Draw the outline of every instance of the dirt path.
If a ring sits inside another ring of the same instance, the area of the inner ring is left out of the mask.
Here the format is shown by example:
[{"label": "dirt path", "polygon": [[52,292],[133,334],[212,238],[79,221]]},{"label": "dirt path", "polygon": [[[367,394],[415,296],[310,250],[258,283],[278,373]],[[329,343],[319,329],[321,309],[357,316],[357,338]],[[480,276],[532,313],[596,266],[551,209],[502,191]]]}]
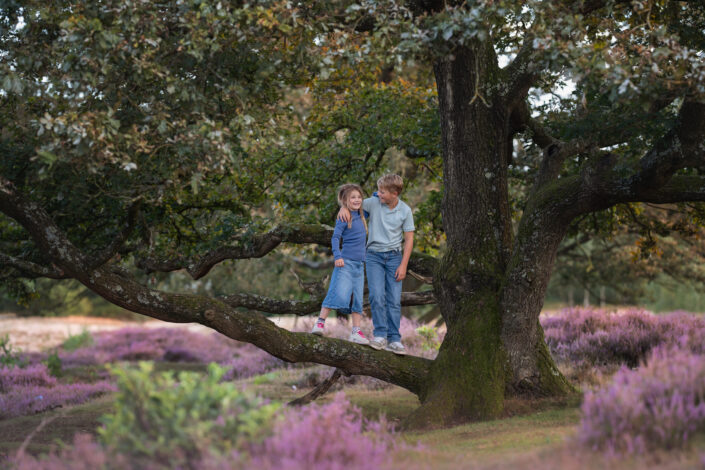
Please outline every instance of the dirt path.
[{"label": "dirt path", "polygon": [[38,351],[58,346],[70,336],[76,335],[85,331],[94,332],[114,330],[130,326],[137,326],[145,328],[173,327],[178,328],[185,328],[196,331],[207,331],[208,328],[194,324],[176,324],[159,321],[135,322],[103,318],[74,316],[62,317],[28,317],[18,318],[11,315],[2,314],[0,318],[0,338],[8,336],[13,349],[29,352]]},{"label": "dirt path", "polygon": [[[128,321],[95,317],[72,316],[62,317],[17,317],[12,314],[6,314],[0,313],[0,339],[8,335],[13,349],[28,352],[35,352],[58,346],[70,336],[80,334],[85,330],[91,332],[107,331],[132,326],[137,326],[143,328],[184,328],[190,331],[206,333],[214,331],[209,328],[195,323],[180,324],[153,320],[142,322]],[[276,318],[271,318],[277,325],[289,329],[293,327],[293,318],[286,317]]]}]

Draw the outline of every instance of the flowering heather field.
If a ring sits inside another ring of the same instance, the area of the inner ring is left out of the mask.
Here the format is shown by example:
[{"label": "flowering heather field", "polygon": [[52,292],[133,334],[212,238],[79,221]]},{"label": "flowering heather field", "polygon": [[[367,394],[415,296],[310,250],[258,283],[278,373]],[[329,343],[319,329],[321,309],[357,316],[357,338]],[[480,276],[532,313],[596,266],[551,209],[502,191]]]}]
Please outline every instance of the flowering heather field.
[{"label": "flowering heather field", "polygon": [[615,375],[611,384],[595,392],[587,391],[582,408],[583,416],[579,433],[580,442],[595,449],[605,449],[612,453],[619,452],[640,453],[657,448],[675,448],[684,446],[695,433],[705,431],[705,356],[673,347],[659,346],[653,350],[644,366],[634,371],[623,366]]},{"label": "flowering heather field", "polygon": [[[56,353],[64,372],[87,367],[99,367],[93,375],[102,380],[90,383],[75,382],[66,383],[59,378],[50,375],[46,365],[50,352],[19,355],[17,363],[27,363],[26,367],[15,366],[0,368],[0,419],[37,413],[65,405],[81,403],[115,389],[106,371],[102,370],[103,365],[112,363],[146,361],[201,364],[216,363],[228,369],[223,380],[241,379],[292,366],[249,344],[232,340],[218,333],[202,334],[180,329],[127,327],[122,329],[95,333],[89,337],[89,344],[76,348],[59,348]],[[409,319],[403,319],[401,329],[409,350],[413,354],[431,357],[435,355],[439,336],[430,339],[415,333],[419,325]],[[328,323],[326,335],[345,339],[349,333],[349,326],[331,319]],[[346,378],[346,383],[361,383],[373,388],[383,388],[385,384],[369,377]],[[317,381],[329,374],[329,367],[316,367],[308,380]],[[309,331],[313,319],[306,319],[299,323],[299,331]],[[368,319],[364,329],[371,330],[371,323]],[[65,344],[69,344],[73,338],[69,338]]]},{"label": "flowering heather field", "polygon": [[0,368],[0,419],[37,413],[60,407],[64,405],[79,404],[106,393],[115,391],[115,386],[107,381],[101,381],[94,383],[59,383],[55,377],[49,375],[47,368],[44,364],[34,364],[22,369],[16,366]]},{"label": "flowering heather field", "polygon": [[[151,469],[174,468],[207,469],[241,469],[252,468],[294,470],[340,469],[389,468],[395,452],[412,448],[396,439],[394,430],[385,420],[371,421],[364,419],[359,409],[351,404],[343,394],[336,394],[331,402],[322,405],[312,404],[299,408],[282,409],[281,404],[257,398],[222,380],[224,369],[210,366],[206,378],[193,373],[180,373],[177,383],[169,372],[154,376],[151,366],[142,363],[139,370],[119,372],[116,411],[106,416],[98,440],[89,435],[76,434],[73,445],[38,458],[20,452],[9,460],[10,468],[26,470],[119,469]],[[165,405],[181,411],[164,413]],[[142,400],[145,392],[152,400]]]},{"label": "flowering heather field", "polygon": [[658,315],[639,309],[631,309],[618,314],[596,309],[578,309],[566,309],[556,316],[541,319],[546,339],[554,357],[561,365],[572,369],[616,371],[601,388],[586,391],[582,411],[582,419],[578,433],[578,440],[587,447],[612,453],[640,453],[651,450],[684,447],[696,433],[705,431],[705,321],[702,317],[682,312]]},{"label": "flowering heather field", "polygon": [[[575,308],[540,318],[548,346],[561,369],[585,391],[575,444],[594,451],[633,454],[688,446],[694,436],[705,431],[705,319],[683,312],[659,315],[635,308],[615,313],[604,310]],[[331,367],[288,364],[251,345],[234,341],[215,333],[199,333],[173,328],[144,329],[132,327],[90,335],[90,340],[78,347],[63,347],[54,351],[63,371],[52,376],[51,351],[18,356],[0,369],[0,419],[39,413],[62,406],[82,403],[119,389],[115,376],[108,373],[104,365],[144,362],[218,364],[222,373],[217,380],[224,384],[292,366],[290,387],[309,388],[330,374]],[[337,395],[332,403],[293,409],[282,409],[260,437],[214,453],[209,451],[213,443],[202,442],[188,458],[197,460],[197,469],[246,468],[245,461],[260,468],[340,468],[385,467],[400,441],[384,421],[366,421],[343,395]],[[74,445],[41,460],[26,456],[14,463],[15,468],[48,469],[77,468],[76,459],[86,462],[85,468],[160,468],[148,455],[140,467],[135,467],[133,456],[118,453],[91,436],[77,436]],[[404,317],[400,328],[409,353],[433,359],[443,338],[443,330],[417,324]],[[366,390],[385,390],[389,385],[369,377],[343,378],[337,388],[355,385]],[[350,327],[331,318],[326,325],[326,336],[347,338]],[[313,320],[309,318],[299,321],[298,331],[308,331]],[[348,452],[345,442],[355,439],[357,453]],[[372,333],[369,320],[362,326],[366,335]],[[215,417],[213,426],[222,426],[222,418]],[[71,373],[89,368],[94,374]],[[584,380],[591,373],[593,380]]]},{"label": "flowering heather field", "polygon": [[596,309],[575,308],[562,310],[558,315],[541,318],[546,340],[553,356],[557,361],[574,366],[619,366],[638,367],[647,357],[651,350],[659,346],[672,346],[698,353],[702,353],[705,348],[705,321],[702,317],[682,312],[658,315],[636,308],[617,313]]}]

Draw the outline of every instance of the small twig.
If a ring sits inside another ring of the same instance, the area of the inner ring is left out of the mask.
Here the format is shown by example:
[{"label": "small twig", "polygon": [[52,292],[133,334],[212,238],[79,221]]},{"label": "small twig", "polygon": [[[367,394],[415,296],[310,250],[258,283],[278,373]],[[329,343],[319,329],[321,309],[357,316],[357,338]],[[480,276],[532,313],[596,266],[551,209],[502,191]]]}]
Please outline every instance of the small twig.
[{"label": "small twig", "polygon": [[313,401],[324,394],[338,381],[341,376],[350,376],[350,374],[340,369],[337,368],[330,377],[319,384],[309,393],[297,399],[293,400],[288,403],[289,406],[299,406],[307,404]]},{"label": "small twig", "polygon": [[334,259],[328,259],[318,262],[299,257],[291,257],[292,261],[296,263],[316,270],[323,269],[328,269],[334,266]]},{"label": "small twig", "polygon": [[303,282],[299,275],[295,271],[292,266],[289,270],[295,278],[301,289],[314,296],[321,296],[325,290],[325,285],[328,280],[330,275],[328,275],[319,281],[313,282]]},{"label": "small twig", "polygon": [[419,281],[420,281],[427,284],[433,284],[433,278],[431,277],[423,276],[411,270],[407,270],[407,273]]}]

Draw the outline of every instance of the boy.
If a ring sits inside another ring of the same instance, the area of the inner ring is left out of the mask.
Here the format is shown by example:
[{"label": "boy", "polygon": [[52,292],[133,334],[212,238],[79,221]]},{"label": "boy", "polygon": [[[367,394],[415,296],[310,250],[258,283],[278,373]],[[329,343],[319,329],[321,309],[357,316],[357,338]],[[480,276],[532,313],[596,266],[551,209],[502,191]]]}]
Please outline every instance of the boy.
[{"label": "boy", "polygon": [[[401,303],[402,281],[406,276],[408,264],[413,247],[414,225],[412,212],[408,205],[399,199],[403,186],[403,179],[397,174],[386,174],[377,180],[378,191],[363,201],[363,210],[369,214],[369,232],[366,246],[367,250],[365,262],[374,330],[374,337],[369,346],[378,350],[383,349],[405,356],[406,351],[401,341],[399,330],[401,315]],[[345,208],[341,208],[338,214],[340,220],[347,222],[351,213]],[[402,254],[402,240],[404,241]]]}]

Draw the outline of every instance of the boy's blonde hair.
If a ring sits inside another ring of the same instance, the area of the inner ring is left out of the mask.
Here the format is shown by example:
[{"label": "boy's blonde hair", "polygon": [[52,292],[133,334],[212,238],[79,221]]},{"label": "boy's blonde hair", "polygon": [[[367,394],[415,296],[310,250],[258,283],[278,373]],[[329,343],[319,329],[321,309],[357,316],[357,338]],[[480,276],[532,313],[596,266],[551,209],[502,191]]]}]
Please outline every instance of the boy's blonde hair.
[{"label": "boy's blonde hair", "polygon": [[382,189],[396,192],[398,196],[401,194],[403,187],[403,181],[402,177],[396,174],[385,174],[377,180],[377,186]]},{"label": "boy's blonde hair", "polygon": [[[338,193],[337,197],[339,205],[347,208],[347,201],[350,196],[353,192],[357,191],[364,200],[365,195],[362,189],[359,185],[351,183],[347,183],[349,184],[344,184],[338,189]],[[359,211],[364,226],[367,234],[368,229],[366,220],[364,215],[364,211],[361,204]],[[348,228],[352,228],[352,217],[348,224]]]}]

